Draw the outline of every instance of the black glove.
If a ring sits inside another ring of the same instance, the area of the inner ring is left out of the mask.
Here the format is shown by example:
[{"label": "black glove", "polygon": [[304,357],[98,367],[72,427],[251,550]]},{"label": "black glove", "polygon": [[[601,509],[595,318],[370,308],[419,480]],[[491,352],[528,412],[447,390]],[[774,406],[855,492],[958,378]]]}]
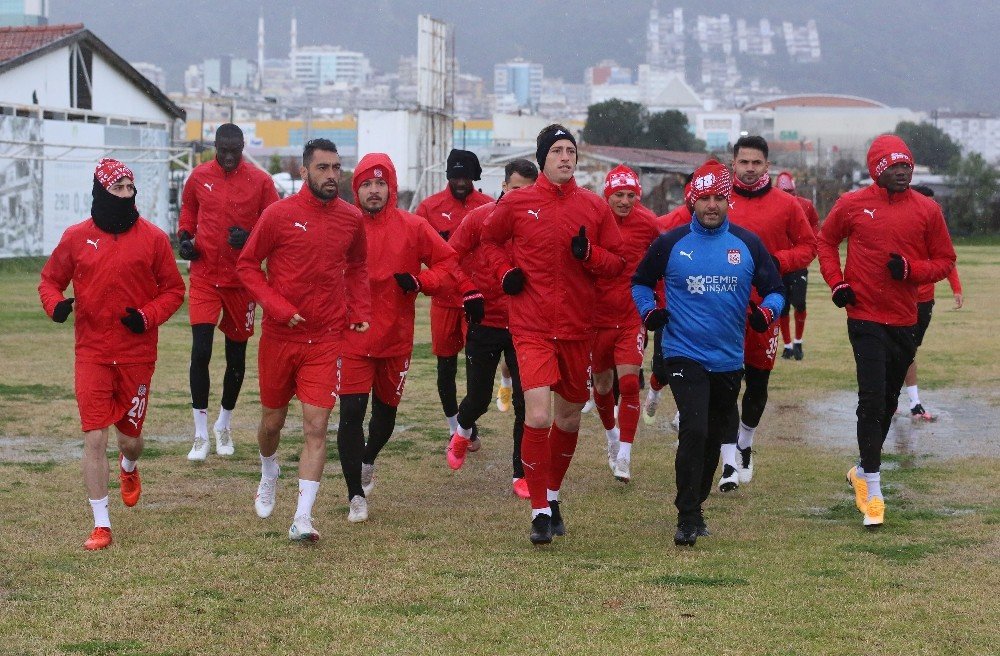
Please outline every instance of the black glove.
[{"label": "black glove", "polygon": [[485,315],[485,301],[483,296],[478,290],[474,289],[467,292],[463,295],[463,308],[465,313],[466,319],[469,324],[477,324],[481,323]]},{"label": "black glove", "polygon": [[450,236],[450,231],[445,230],[447,231],[439,231],[439,235],[441,236],[443,240],[447,242]]},{"label": "black glove", "polygon": [[70,297],[58,302],[53,309],[52,320],[57,323],[64,323],[73,309],[74,298]]},{"label": "black glove", "polygon": [[524,275],[522,269],[515,267],[510,269],[503,275],[501,283],[504,293],[508,295],[517,295],[523,290],[524,282]]},{"label": "black glove", "polygon": [[250,233],[246,230],[239,226],[231,226],[228,230],[229,234],[226,242],[233,248],[240,249],[245,245]]},{"label": "black glove", "polygon": [[854,305],[857,301],[855,293],[848,282],[841,282],[833,288],[832,300],[836,306],[842,308],[848,305]]},{"label": "black glove", "polygon": [[669,313],[667,309],[663,308],[656,308],[647,312],[643,320],[646,331],[655,331],[661,328],[667,324],[669,320]]},{"label": "black glove", "polygon": [[890,272],[892,278],[899,281],[907,279],[910,274],[910,268],[909,263],[906,258],[897,253],[890,253],[890,258],[886,265]]},{"label": "black glove", "polygon": [[584,261],[590,258],[591,250],[590,243],[586,235],[586,228],[582,225],[580,228],[579,234],[571,239],[571,249],[574,257],[579,260]]},{"label": "black glove", "polygon": [[198,251],[195,249],[192,236],[187,231],[181,231],[178,236],[179,238],[179,256],[183,259],[190,261],[198,260],[199,255]]},{"label": "black glove", "polygon": [[416,277],[409,273],[395,273],[393,275],[399,287],[405,292],[418,292],[421,287],[419,282]]},{"label": "black glove", "polygon": [[146,329],[144,316],[140,311],[132,307],[125,307],[126,315],[120,319],[121,323],[127,327],[132,332],[138,334],[144,333]]},{"label": "black glove", "polygon": [[768,308],[762,307],[751,301],[750,306],[749,322],[752,329],[759,333],[766,332],[774,320],[774,313]]}]

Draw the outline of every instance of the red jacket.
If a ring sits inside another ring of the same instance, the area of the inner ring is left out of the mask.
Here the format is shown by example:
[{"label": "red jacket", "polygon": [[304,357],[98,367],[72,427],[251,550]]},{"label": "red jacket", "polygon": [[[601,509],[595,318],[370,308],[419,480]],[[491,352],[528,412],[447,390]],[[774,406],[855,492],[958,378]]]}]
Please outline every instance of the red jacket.
[{"label": "red jacket", "polygon": [[661,233],[689,224],[692,218],[691,212],[686,204],[682,204],[668,213],[656,218],[657,226]]},{"label": "red jacket", "polygon": [[[886,189],[874,184],[866,188],[844,194],[838,199],[824,223],[819,238],[819,257],[821,273],[831,289],[845,281],[851,284],[858,303],[846,307],[848,317],[893,326],[911,326],[917,322],[917,289],[920,284],[932,283],[944,278],[954,267],[956,256],[940,207],[932,200],[912,190],[890,195]],[[901,281],[894,280],[886,266],[890,253],[898,253],[907,259],[910,265],[910,277]],[[846,238],[848,242],[846,268],[841,269],[839,245]]]},{"label": "red jacket", "polygon": [[641,323],[631,292],[631,278],[652,243],[660,234],[654,213],[637,202],[633,207],[629,215],[622,219],[614,215],[623,240],[622,255],[625,261],[624,271],[619,275],[612,278],[600,278],[597,282],[597,300],[594,316],[595,326],[599,328],[612,328],[639,327]]},{"label": "red jacket", "polygon": [[[454,197],[449,188],[445,189],[424,199],[416,209],[416,214],[427,220],[433,228],[437,232],[447,241],[454,232],[461,224],[470,211],[478,207],[494,202],[493,198],[474,189],[464,201],[459,201]],[[462,308],[462,294],[455,288],[449,288],[436,295],[432,299],[432,304],[441,307]]]},{"label": "red jacket", "polygon": [[239,287],[241,284],[236,273],[236,262],[240,252],[227,243],[229,227],[236,225],[251,232],[264,209],[279,199],[272,178],[265,172],[243,160],[234,171],[226,173],[215,159],[195,167],[183,189],[178,232],[185,231],[195,237],[195,247],[200,257],[190,263],[190,276],[201,277],[218,287]]},{"label": "red jacket", "polygon": [[[525,278],[524,288],[519,294],[510,297],[510,330],[514,335],[529,334],[550,339],[586,339],[595,333],[594,317],[597,295],[596,278],[620,276],[626,264],[622,256],[623,241],[614,216],[604,198],[576,185],[574,178],[561,185],[554,184],[542,173],[535,184],[512,191],[502,198],[484,223],[482,235],[483,246],[495,275],[499,278],[512,267],[521,267]],[[593,251],[586,261],[577,260],[571,252],[571,239],[578,234],[581,227],[585,227]],[[509,255],[503,248],[509,241],[512,247]]]},{"label": "red jacket", "polygon": [[[427,295],[433,295],[444,289],[457,287],[457,255],[424,218],[397,208],[397,186],[395,169],[389,157],[379,152],[363,157],[354,171],[355,181],[366,171],[377,166],[387,172],[384,176],[389,186],[389,197],[385,208],[374,216],[364,213],[364,224],[371,254],[368,267],[373,308],[371,326],[365,333],[349,332],[343,352],[354,355],[382,358],[411,354],[413,347],[416,294],[404,292],[397,283],[393,274],[406,272],[416,276],[420,284],[420,291]],[[360,198],[355,188],[355,199]],[[429,267],[422,271],[421,264]]]},{"label": "red jacket", "polygon": [[[935,283],[929,283],[918,286],[918,303],[928,302],[935,299]],[[949,284],[953,294],[962,294],[962,287],[957,268],[957,266],[951,270],[947,277]]]},{"label": "red jacket", "polygon": [[[351,323],[370,321],[371,313],[366,263],[367,249],[361,213],[356,207],[339,198],[324,202],[314,195],[307,184],[299,192],[268,206],[241,252],[237,264],[239,279],[264,309],[262,324],[264,334],[281,340],[310,343],[339,341]],[[292,328],[287,324],[297,313],[305,320]],[[267,260],[267,275],[260,266]]]},{"label": "red jacket", "polygon": [[779,189],[771,188],[763,194],[748,198],[734,191],[731,197],[728,217],[731,222],[755,233],[761,240],[770,255],[778,260],[779,273],[783,275],[798,270],[807,268],[816,255],[816,237],[801,206],[792,195]]},{"label": "red jacket", "polygon": [[801,196],[794,196],[801,206],[812,229],[814,234],[818,236],[820,229],[818,212],[811,201]]},{"label": "red jacket", "polygon": [[[185,286],[177,267],[167,234],[141,217],[128,231],[116,235],[101,231],[91,219],[68,227],[43,269],[38,290],[44,311],[51,317],[56,304],[65,298],[63,292],[73,282],[76,356],[78,361],[101,364],[131,364],[156,362],[158,328],[183,304]],[[147,324],[146,332],[134,334],[119,320],[126,315],[125,307],[135,307],[144,314]]]},{"label": "red jacket", "polygon": [[[461,276],[459,288],[462,293],[475,289],[483,295],[485,304],[485,315],[481,323],[486,326],[507,329],[509,325],[509,297],[503,292],[500,282],[491,268],[481,244],[482,227],[485,221],[493,211],[493,203],[477,207],[467,215],[460,226],[450,234],[449,245],[453,247],[458,255],[461,268]],[[511,250],[508,242],[506,252],[510,257]]]}]

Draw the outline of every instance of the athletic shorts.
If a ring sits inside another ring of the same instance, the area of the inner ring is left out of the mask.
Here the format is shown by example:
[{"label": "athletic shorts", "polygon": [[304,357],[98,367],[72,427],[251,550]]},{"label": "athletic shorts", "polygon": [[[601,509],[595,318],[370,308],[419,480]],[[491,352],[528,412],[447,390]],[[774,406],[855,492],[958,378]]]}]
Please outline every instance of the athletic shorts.
[{"label": "athletic shorts", "polygon": [[775,320],[764,333],[758,333],[747,324],[745,332],[744,350],[745,348],[744,360],[745,364],[761,370],[771,371],[774,367],[776,354],[778,349],[780,328],[779,322]]},{"label": "athletic shorts", "polygon": [[219,329],[228,339],[238,342],[246,342],[254,332],[256,304],[250,293],[244,287],[217,287],[199,277],[191,277],[188,297],[190,324],[218,324]]},{"label": "athletic shorts", "polygon": [[398,407],[402,396],[410,363],[410,354],[384,358],[378,358],[356,355],[342,355],[338,395],[365,394],[374,391],[379,400],[392,407]]},{"label": "athletic shorts", "polygon": [[919,348],[922,344],[926,331],[931,321],[935,302],[933,299],[925,302],[918,302],[917,307],[917,323],[914,328],[915,334],[916,347]]},{"label": "athletic shorts", "polygon": [[804,311],[806,307],[806,294],[808,286],[808,269],[801,269],[789,273],[782,277],[783,284],[785,288],[786,298],[786,302],[782,312],[782,316],[788,316],[791,308],[795,308],[798,311]]},{"label": "athletic shorts", "polygon": [[147,363],[124,365],[107,365],[76,361],[75,366],[75,389],[83,433],[115,425],[120,433],[130,437],[139,437],[146,414],[152,377],[156,363]]},{"label": "athletic shorts", "polygon": [[522,387],[525,391],[540,387],[549,387],[569,402],[576,403],[584,403],[590,398],[591,354],[593,343],[593,338],[577,340],[559,340],[530,336],[520,336],[514,335],[513,340],[517,358]]},{"label": "athletic shorts", "polygon": [[598,328],[592,351],[592,367],[594,372],[603,372],[611,369],[616,365],[630,365],[641,366],[643,362],[643,351],[645,339],[645,329],[638,325],[620,328]]},{"label": "athletic shorts", "polygon": [[264,334],[261,338],[258,351],[258,374],[261,404],[265,407],[275,409],[287,406],[294,395],[302,402],[331,410],[335,404],[338,377],[340,342],[307,343],[282,340]]},{"label": "athletic shorts", "polygon": [[457,355],[464,348],[467,328],[463,309],[457,308],[441,307],[432,303],[430,313],[430,317],[432,344],[432,351],[435,356],[442,357],[449,357]]}]

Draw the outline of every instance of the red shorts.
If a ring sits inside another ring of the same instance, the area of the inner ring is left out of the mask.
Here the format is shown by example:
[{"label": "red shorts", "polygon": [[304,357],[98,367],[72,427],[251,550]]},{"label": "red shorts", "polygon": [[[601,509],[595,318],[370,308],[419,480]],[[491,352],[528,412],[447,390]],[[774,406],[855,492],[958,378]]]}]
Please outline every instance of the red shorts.
[{"label": "red shorts", "polygon": [[146,413],[152,376],[155,368],[155,363],[147,363],[124,365],[108,365],[76,361],[75,366],[75,389],[83,433],[115,425],[120,433],[130,437],[138,437],[141,433]]},{"label": "red shorts", "polygon": [[745,352],[744,363],[757,369],[769,371],[773,370],[779,341],[780,326],[778,321],[774,321],[772,325],[763,333],[756,332],[748,325],[746,326],[744,348]]},{"label": "red shorts", "polygon": [[400,403],[410,363],[410,354],[403,356],[397,356],[385,358],[378,358],[356,355],[346,355],[342,356],[341,375],[339,383],[338,395],[367,394],[373,390],[380,401],[392,407],[397,407]]},{"label": "red shorts", "polygon": [[261,338],[258,351],[258,373],[261,405],[272,409],[286,407],[294,394],[301,402],[323,408],[331,409],[335,406],[337,382],[339,377],[339,359],[340,344],[336,342],[310,343],[294,342],[269,337],[265,334]]},{"label": "red shorts", "polygon": [[571,340],[559,340],[528,336],[520,336],[514,335],[513,339],[520,375],[522,389],[527,390],[547,386],[568,401],[574,403],[584,403],[590,398],[591,352],[593,339]]},{"label": "red shorts", "polygon": [[432,344],[432,351],[435,356],[444,357],[455,356],[461,351],[465,344],[467,328],[463,309],[443,307],[431,304],[430,317]]},{"label": "red shorts", "polygon": [[641,366],[643,362],[643,350],[645,339],[645,329],[637,324],[636,326],[621,328],[598,328],[592,351],[592,367],[594,372],[603,372],[611,369],[616,365],[630,365]]},{"label": "red shorts", "polygon": [[[254,332],[254,324],[256,304],[251,294],[243,287],[217,287],[199,277],[192,277],[190,281],[188,302],[190,325],[205,324],[218,325],[219,329],[228,339],[238,342],[246,342]],[[219,321],[220,311],[222,316]]]}]

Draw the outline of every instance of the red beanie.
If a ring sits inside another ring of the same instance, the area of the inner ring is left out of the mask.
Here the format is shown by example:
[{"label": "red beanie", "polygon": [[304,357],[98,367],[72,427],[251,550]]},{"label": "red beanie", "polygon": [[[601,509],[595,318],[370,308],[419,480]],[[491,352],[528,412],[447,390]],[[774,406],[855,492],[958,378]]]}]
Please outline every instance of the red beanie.
[{"label": "red beanie", "polygon": [[637,174],[630,168],[622,164],[611,170],[607,175],[604,184],[603,192],[606,199],[618,191],[631,190],[641,197],[641,185]]},{"label": "red beanie", "polygon": [[778,174],[776,181],[776,186],[777,188],[790,193],[794,193],[795,189],[795,183],[794,178],[790,172],[786,171],[783,171]]},{"label": "red beanie", "polygon": [[135,178],[133,173],[126,165],[119,161],[111,158],[105,158],[100,160],[95,170],[94,174],[99,183],[107,189],[123,178],[127,177],[134,182]]},{"label": "red beanie", "polygon": [[915,165],[911,152],[905,142],[899,136],[886,134],[878,137],[873,141],[867,156],[867,161],[869,172],[873,180],[877,182],[880,175],[890,166],[901,163],[908,164],[911,168]]},{"label": "red beanie", "polygon": [[687,204],[692,207],[694,202],[703,197],[710,195],[722,195],[728,199],[731,194],[733,183],[732,176],[728,168],[714,159],[710,159],[694,172],[687,195]]}]

